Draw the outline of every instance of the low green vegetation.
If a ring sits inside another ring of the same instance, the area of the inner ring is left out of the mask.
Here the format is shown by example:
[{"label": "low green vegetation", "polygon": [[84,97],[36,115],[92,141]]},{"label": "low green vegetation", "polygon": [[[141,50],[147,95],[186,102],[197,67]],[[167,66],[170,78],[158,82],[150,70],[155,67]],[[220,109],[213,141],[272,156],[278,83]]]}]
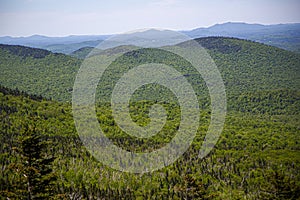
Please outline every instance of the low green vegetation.
[{"label": "low green vegetation", "polygon": [[[92,157],[82,144],[76,132],[71,112],[71,105],[42,99],[33,100],[30,96],[19,96],[19,92],[2,88],[0,93],[1,105],[1,153],[0,190],[1,196],[17,199],[23,199],[29,195],[34,199],[39,197],[42,190],[45,197],[50,195],[55,199],[166,199],[295,199],[299,198],[300,180],[299,172],[300,168],[299,146],[299,107],[295,110],[282,112],[282,108],[278,108],[278,114],[274,115],[246,112],[228,112],[223,133],[213,151],[203,159],[198,158],[198,151],[201,146],[209,121],[210,116],[208,110],[203,110],[200,116],[202,122],[194,142],[185,154],[172,165],[153,173],[137,174],[123,173],[104,166]],[[133,151],[148,151],[160,146],[167,140],[162,140],[176,132],[176,119],[166,124],[164,133],[148,140],[141,140],[126,136],[117,126],[111,117],[109,105],[98,106],[97,115],[102,129],[116,144],[123,148]],[[46,175],[35,170],[33,175],[32,190],[28,191],[28,180],[26,170],[29,166],[26,161],[30,155],[37,156],[38,167],[51,165],[51,171],[47,171]],[[143,116],[150,104],[149,102],[132,103],[133,119],[137,119],[141,123],[147,123],[147,119]],[[175,118],[178,114],[172,105],[165,105],[169,112],[169,118]],[[49,188],[42,189],[43,181],[50,181]],[[26,145],[30,145],[29,151],[42,153],[32,154],[27,154]],[[288,103],[283,104],[288,107]]]}]

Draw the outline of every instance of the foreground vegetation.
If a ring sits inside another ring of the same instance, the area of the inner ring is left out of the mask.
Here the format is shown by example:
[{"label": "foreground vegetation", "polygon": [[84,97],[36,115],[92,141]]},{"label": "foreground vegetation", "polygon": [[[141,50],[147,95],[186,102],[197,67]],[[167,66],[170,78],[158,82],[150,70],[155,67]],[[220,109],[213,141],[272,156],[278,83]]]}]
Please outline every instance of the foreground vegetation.
[{"label": "foreground vegetation", "polygon": [[[202,124],[193,143],[187,152],[178,160],[170,166],[153,173],[137,174],[124,173],[110,169],[95,160],[82,145],[76,132],[71,113],[71,105],[64,103],[60,103],[39,98],[34,100],[29,95],[26,97],[13,90],[1,88],[0,98],[1,106],[1,139],[1,165],[0,186],[1,196],[16,199],[23,199],[29,196],[28,179],[32,177],[36,180],[31,191],[31,196],[41,198],[50,196],[56,199],[186,199],[293,199],[299,198],[300,183],[299,130],[299,108],[293,113],[283,113],[276,115],[233,111],[228,114],[223,134],[212,152],[203,159],[198,158],[198,152],[209,121],[209,111],[202,111],[201,116]],[[134,150],[143,149],[147,146],[154,145],[164,140],[151,140],[146,143],[126,137],[121,132],[117,132],[118,127],[110,119],[108,106],[99,107],[98,117],[102,119],[101,124],[102,128],[113,135],[114,142],[120,146]],[[45,172],[44,176],[39,172],[41,164],[28,166],[24,144],[26,138],[35,138],[38,133],[39,139],[31,142],[36,144],[44,143],[41,148],[41,156],[37,155],[36,162],[44,163],[48,170],[50,164],[52,170]],[[32,174],[28,175],[25,169],[32,169]],[[143,119],[142,114],[138,118]],[[48,188],[42,188],[44,184]],[[144,113],[142,109],[139,113]]]}]

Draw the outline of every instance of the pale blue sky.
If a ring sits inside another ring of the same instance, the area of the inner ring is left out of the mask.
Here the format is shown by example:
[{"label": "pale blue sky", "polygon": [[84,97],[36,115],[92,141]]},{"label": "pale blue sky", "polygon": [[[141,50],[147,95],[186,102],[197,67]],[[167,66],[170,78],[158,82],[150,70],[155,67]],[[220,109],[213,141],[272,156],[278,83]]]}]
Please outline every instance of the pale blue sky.
[{"label": "pale blue sky", "polygon": [[26,36],[37,34],[52,36],[79,35],[93,35],[119,33],[130,31],[143,28],[159,28],[175,30],[187,30],[199,27],[207,27],[217,23],[232,22],[241,22],[266,24],[289,23],[300,22],[300,0],[0,0],[0,36],[8,35],[13,36]]}]

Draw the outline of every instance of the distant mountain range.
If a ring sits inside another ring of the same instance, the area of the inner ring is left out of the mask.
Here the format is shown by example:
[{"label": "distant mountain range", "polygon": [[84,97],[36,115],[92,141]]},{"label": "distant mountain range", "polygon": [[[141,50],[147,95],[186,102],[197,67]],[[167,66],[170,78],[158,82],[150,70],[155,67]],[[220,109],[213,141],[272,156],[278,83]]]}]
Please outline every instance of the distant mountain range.
[{"label": "distant mountain range", "polygon": [[246,39],[266,44],[293,51],[300,52],[300,23],[288,24],[266,25],[256,24],[238,23],[234,23],[228,22],[230,23],[219,24],[206,28],[199,28],[189,31],[182,31],[186,34],[193,38],[205,37],[210,36],[216,36],[233,37],[242,39]]},{"label": "distant mountain range", "polygon": [[[212,36],[217,36],[232,37],[250,40],[274,46],[291,51],[300,52],[300,23],[286,24],[268,25],[227,22],[229,23],[217,24],[207,28],[199,28],[187,31],[180,31],[192,38],[196,38]],[[34,35],[29,37],[9,37],[11,36],[0,37],[0,44],[21,45],[46,49],[55,52],[69,54],[83,47],[95,47],[102,41],[111,36],[112,35],[93,35],[75,36],[77,35],[62,37],[50,37],[38,35]]]},{"label": "distant mountain range", "polygon": [[83,36],[75,35],[63,37],[51,37],[39,35],[32,35],[34,36],[24,37],[12,37],[8,36],[0,37],[0,43],[2,44],[17,45],[30,46],[28,47],[40,48],[52,51],[52,52],[70,54],[74,51],[75,51],[83,47],[95,47],[102,41],[109,37],[111,35],[85,35]]}]

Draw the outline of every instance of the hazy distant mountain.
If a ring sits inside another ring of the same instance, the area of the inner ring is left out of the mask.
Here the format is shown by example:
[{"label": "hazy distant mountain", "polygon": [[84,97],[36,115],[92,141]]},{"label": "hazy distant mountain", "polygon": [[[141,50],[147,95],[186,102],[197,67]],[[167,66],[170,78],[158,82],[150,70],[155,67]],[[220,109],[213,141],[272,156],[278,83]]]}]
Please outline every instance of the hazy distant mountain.
[{"label": "hazy distant mountain", "polygon": [[300,52],[300,23],[290,24],[265,25],[257,24],[237,23],[233,23],[229,22],[230,23],[219,24],[206,28],[199,28],[189,31],[181,31],[193,38],[205,37],[210,36],[218,36],[233,37],[255,41],[274,46],[288,50]]},{"label": "hazy distant mountain", "polygon": [[52,44],[45,47],[43,48],[50,51],[58,53],[62,53],[70,55],[71,54],[75,51],[76,51],[82,48],[93,48],[100,44],[103,40],[93,40],[91,41],[85,41],[77,43],[63,44]]},{"label": "hazy distant mountain", "polygon": [[100,42],[109,37],[109,35],[96,35],[88,36],[90,35],[77,36],[75,35],[63,37],[50,37],[38,35],[32,35],[34,36],[24,37],[9,37],[11,36],[0,37],[0,43],[3,44],[17,45],[21,45],[38,48],[41,48],[53,51],[53,52],[66,53],[70,53],[78,49],[86,46],[90,46],[92,47],[97,46]]},{"label": "hazy distant mountain", "polygon": [[250,36],[250,37],[254,34],[260,35],[267,34],[277,34],[288,33],[288,34],[296,36],[296,35],[300,35],[299,30],[300,32],[300,23],[288,24],[266,25],[257,24],[237,23],[228,22],[228,23],[221,24],[217,24],[207,28],[200,28],[194,29],[190,31],[182,31],[192,37],[207,36],[211,35],[212,34],[216,34],[220,36],[232,36],[230,37],[239,36]]},{"label": "hazy distant mountain", "polygon": [[[230,22],[222,24],[217,24],[207,28],[199,28],[188,31],[180,31],[193,38],[196,38],[212,36],[219,36],[232,37],[251,40],[278,47],[283,49],[300,52],[300,23],[288,24],[266,25],[257,24],[237,23]],[[111,36],[112,35],[92,35],[76,36],[76,35],[64,37],[49,37],[38,35],[34,35],[29,37],[9,37],[11,36],[0,37],[0,43],[4,44],[19,45],[23,45],[33,47],[46,49],[55,52],[69,54],[83,47],[95,47],[102,41]],[[136,34],[136,42],[139,41],[139,31]],[[149,34],[153,34],[151,30],[148,30]],[[145,37],[140,40],[142,44]],[[170,32],[165,31],[165,35]],[[143,32],[143,36],[148,35]],[[123,38],[127,38],[125,34]]]}]

